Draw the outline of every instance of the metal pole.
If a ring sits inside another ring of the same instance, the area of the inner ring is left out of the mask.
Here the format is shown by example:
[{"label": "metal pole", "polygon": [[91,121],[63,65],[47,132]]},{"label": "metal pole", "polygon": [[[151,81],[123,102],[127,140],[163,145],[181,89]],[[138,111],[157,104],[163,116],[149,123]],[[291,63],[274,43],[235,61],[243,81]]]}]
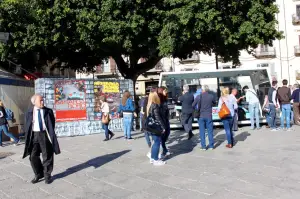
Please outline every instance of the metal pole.
[{"label": "metal pole", "polygon": [[290,66],[289,61],[289,56],[288,45],[287,38],[288,40],[287,33],[286,18],[285,2],[285,0],[283,0],[283,5],[284,15],[285,23],[284,21],[285,27],[285,34],[286,50],[287,59],[288,73],[288,78],[290,83],[290,73],[289,69],[290,71],[289,66]]},{"label": "metal pole", "polygon": [[[218,99],[220,96],[220,82],[218,77],[217,79],[217,91]],[[215,56],[216,64],[216,68],[218,71],[218,56],[216,52]]]},{"label": "metal pole", "polygon": [[[282,80],[282,75],[283,71],[282,62],[281,47],[281,40],[277,40],[279,41],[279,50],[280,62],[281,74],[281,78]],[[277,19],[279,22],[279,18],[278,20],[279,16],[277,13]],[[279,23],[277,26],[278,32],[279,30]]]}]

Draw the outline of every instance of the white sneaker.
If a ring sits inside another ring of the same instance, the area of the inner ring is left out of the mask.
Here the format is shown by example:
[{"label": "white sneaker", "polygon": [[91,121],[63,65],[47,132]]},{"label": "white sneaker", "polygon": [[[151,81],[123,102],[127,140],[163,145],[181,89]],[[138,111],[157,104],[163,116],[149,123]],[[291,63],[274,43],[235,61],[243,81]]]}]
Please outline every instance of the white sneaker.
[{"label": "white sneaker", "polygon": [[151,153],[149,152],[148,151],[147,156],[150,160],[151,158]]},{"label": "white sneaker", "polygon": [[287,131],[292,131],[292,129],[291,128],[287,128]]},{"label": "white sneaker", "polygon": [[271,129],[271,131],[278,131],[278,129]]},{"label": "white sneaker", "polygon": [[153,164],[155,166],[161,166],[166,164],[166,162],[164,161],[159,160],[155,161],[154,159]]},{"label": "white sneaker", "polygon": [[150,159],[150,164],[153,164],[155,160],[151,158]]}]

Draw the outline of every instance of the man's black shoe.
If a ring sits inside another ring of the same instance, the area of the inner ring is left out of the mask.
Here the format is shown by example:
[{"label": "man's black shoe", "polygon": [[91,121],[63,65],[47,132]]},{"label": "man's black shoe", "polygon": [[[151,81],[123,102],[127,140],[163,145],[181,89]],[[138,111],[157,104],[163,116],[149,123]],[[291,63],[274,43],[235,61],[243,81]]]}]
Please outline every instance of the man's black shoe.
[{"label": "man's black shoe", "polygon": [[45,176],[41,175],[38,175],[37,177],[36,175],[34,179],[32,179],[31,183],[34,184],[38,183],[40,179],[41,179]]},{"label": "man's black shoe", "polygon": [[189,141],[194,135],[192,132],[190,132],[188,138]]},{"label": "man's black shoe", "polygon": [[51,184],[53,180],[51,179],[53,178],[48,177],[50,178],[45,178],[45,184]]}]

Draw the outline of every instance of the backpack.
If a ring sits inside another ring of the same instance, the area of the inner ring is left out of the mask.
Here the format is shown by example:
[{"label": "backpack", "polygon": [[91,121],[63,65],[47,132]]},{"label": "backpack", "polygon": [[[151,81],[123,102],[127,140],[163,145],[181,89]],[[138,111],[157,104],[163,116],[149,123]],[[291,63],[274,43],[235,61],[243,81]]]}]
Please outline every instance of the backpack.
[{"label": "backpack", "polygon": [[6,108],[5,107],[6,116],[6,120],[13,120],[14,118],[14,114],[10,109]]}]

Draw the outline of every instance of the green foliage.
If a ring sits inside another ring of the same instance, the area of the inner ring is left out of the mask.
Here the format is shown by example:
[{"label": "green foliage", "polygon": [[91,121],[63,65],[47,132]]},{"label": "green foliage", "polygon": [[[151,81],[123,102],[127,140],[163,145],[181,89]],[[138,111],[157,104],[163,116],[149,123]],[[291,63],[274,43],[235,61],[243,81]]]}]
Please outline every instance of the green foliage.
[{"label": "green foliage", "polygon": [[[0,31],[11,32],[13,36],[12,42],[0,49],[0,53],[5,57],[9,56],[13,57],[23,64],[29,56],[33,56],[34,64],[38,68],[48,62],[57,59],[61,62],[67,63],[67,67],[78,69],[86,68],[91,69],[103,59],[112,56],[115,60],[123,76],[134,80],[141,74],[152,68],[164,56],[170,56],[185,58],[195,50],[210,54],[215,53],[224,58],[225,61],[231,61],[239,65],[239,51],[245,49],[250,51],[260,44],[271,44],[274,39],[281,38],[281,34],[277,32],[275,14],[279,12],[274,0],[164,0],[159,1],[147,0],[52,0],[47,1],[39,0],[1,0],[0,5]],[[138,64],[140,57],[146,58],[147,62]],[[124,60],[124,56],[129,57],[129,63]],[[39,58],[35,58],[38,52]]]}]

